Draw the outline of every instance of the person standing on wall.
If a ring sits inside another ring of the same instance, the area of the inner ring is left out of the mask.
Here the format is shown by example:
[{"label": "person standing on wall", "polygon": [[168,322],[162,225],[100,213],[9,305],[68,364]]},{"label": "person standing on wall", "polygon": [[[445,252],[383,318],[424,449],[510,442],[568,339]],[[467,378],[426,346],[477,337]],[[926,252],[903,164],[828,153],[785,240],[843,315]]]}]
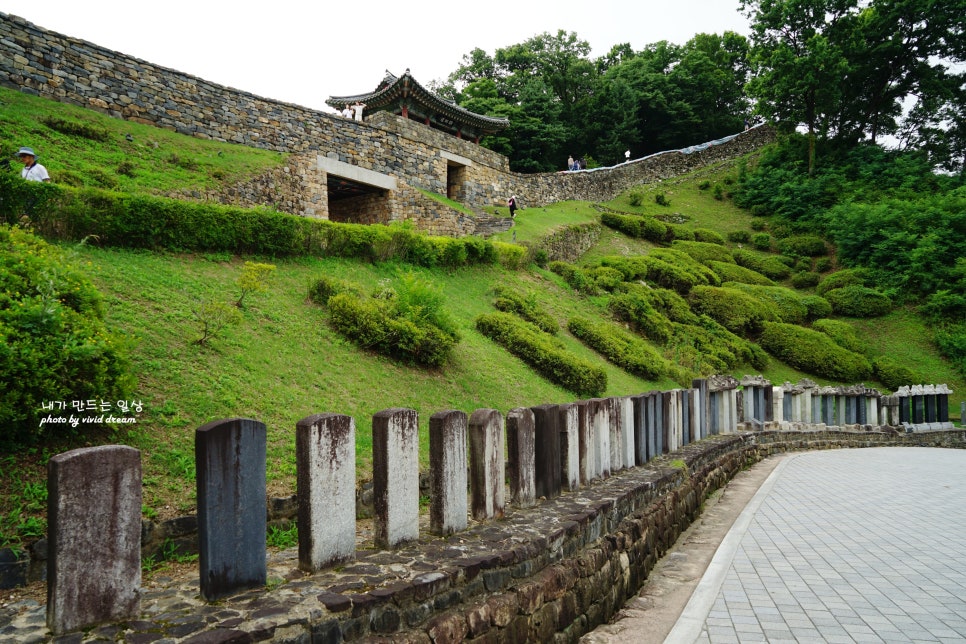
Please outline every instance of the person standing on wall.
[{"label": "person standing on wall", "polygon": [[21,177],[29,181],[48,182],[50,179],[47,169],[36,161],[37,156],[32,148],[26,147],[21,147],[18,152],[18,156],[20,160],[25,166],[21,172]]}]

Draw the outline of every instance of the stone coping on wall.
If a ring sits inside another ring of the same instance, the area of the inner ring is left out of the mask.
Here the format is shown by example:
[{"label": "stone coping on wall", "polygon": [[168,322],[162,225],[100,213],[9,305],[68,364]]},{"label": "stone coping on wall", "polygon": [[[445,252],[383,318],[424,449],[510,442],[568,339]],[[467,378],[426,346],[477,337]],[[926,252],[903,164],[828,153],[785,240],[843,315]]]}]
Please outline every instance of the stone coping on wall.
[{"label": "stone coping on wall", "polygon": [[[893,428],[852,427],[810,431],[747,432],[714,436],[594,484],[526,510],[509,508],[504,520],[473,524],[469,530],[447,537],[433,537],[422,531],[418,542],[393,550],[359,549],[354,562],[310,575],[298,570],[297,548],[269,553],[269,585],[206,604],[200,597],[197,571],[178,577],[153,576],[142,590],[141,619],[94,628],[70,640],[79,642],[105,638],[136,642],[163,641],[167,643],[357,641],[435,642],[478,641],[572,641],[606,621],[640,588],[654,564],[700,513],[702,501],[741,470],[772,454],[798,450],[897,445],[966,448],[966,429],[908,434]],[[24,642],[52,641],[44,623],[45,606],[30,601],[0,607],[0,640]]]}]

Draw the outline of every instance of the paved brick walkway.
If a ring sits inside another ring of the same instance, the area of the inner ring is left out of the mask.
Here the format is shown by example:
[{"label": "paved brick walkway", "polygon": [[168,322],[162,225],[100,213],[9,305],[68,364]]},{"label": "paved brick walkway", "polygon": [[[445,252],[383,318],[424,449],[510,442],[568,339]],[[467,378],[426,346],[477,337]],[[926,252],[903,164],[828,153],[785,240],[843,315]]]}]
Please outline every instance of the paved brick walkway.
[{"label": "paved brick walkway", "polygon": [[773,642],[966,642],[966,450],[923,448],[872,448],[803,453],[782,461],[740,516],[719,549],[667,642],[688,643]]}]

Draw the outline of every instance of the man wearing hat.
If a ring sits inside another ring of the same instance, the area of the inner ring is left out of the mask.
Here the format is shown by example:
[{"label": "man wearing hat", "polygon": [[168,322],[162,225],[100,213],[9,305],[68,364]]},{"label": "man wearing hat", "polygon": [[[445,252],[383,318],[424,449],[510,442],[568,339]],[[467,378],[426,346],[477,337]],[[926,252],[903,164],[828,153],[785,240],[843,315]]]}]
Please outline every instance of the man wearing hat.
[{"label": "man wearing hat", "polygon": [[42,165],[36,162],[36,155],[32,148],[28,147],[21,147],[18,152],[18,157],[25,166],[21,173],[22,178],[31,181],[50,181],[50,177],[46,168]]}]

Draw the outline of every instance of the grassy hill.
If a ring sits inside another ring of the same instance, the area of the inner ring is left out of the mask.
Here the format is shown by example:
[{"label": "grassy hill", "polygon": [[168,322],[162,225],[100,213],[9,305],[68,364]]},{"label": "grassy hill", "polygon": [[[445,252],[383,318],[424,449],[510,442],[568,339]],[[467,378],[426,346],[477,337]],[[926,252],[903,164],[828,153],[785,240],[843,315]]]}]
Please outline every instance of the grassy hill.
[{"label": "grassy hill", "polygon": [[[446,409],[495,408],[505,413],[514,407],[575,400],[576,395],[550,382],[474,328],[475,316],[493,311],[494,287],[507,287],[526,295],[561,324],[560,340],[567,350],[602,367],[607,373],[607,397],[677,387],[671,380],[645,381],[612,365],[566,332],[567,319],[577,315],[601,322],[611,321],[606,295],[580,295],[555,274],[536,265],[515,271],[496,266],[432,270],[394,262],[373,263],[337,258],[238,257],[225,254],[161,253],[100,248],[90,243],[65,245],[106,297],[108,324],[125,335],[138,383],[135,397],[144,404],[136,423],[63,438],[28,452],[0,456],[0,545],[38,537],[44,530],[46,462],[51,455],[73,447],[109,443],[127,444],[143,450],[145,516],[166,517],[194,512],[193,430],[212,419],[236,416],[257,418],[268,426],[269,490],[273,497],[295,493],[295,427],[297,420],[320,411],[353,415],[357,425],[358,477],[368,479],[371,466],[371,415],[388,407],[409,407],[419,411],[424,460],[428,462],[428,420],[433,413]],[[0,148],[7,157],[21,144],[37,148],[55,181],[153,194],[208,186],[210,181],[238,182],[284,160],[283,155],[186,137],[10,91],[0,89]],[[411,274],[438,287],[462,337],[449,363],[439,370],[409,367],[358,347],[332,330],[326,310],[307,300],[310,285],[322,275],[346,279],[372,290]],[[599,221],[602,210],[661,216],[690,229],[713,229],[722,234],[751,229],[753,217],[734,206],[726,196],[744,160],[702,169],[677,179],[639,187],[609,203],[570,202],[520,211],[514,228],[497,239],[536,242],[563,225]],[[847,320],[874,355],[887,354],[912,363],[929,382],[946,383],[956,391],[950,407],[957,410],[966,384],[930,345],[928,331],[913,311],[902,309],[875,320]],[[241,295],[237,280],[248,260],[275,264],[269,291],[247,295],[239,323],[200,346],[201,327],[195,312],[203,301],[233,302]],[[645,254],[655,245],[605,228],[598,243],[581,260],[591,265],[604,256]],[[773,358],[763,371],[740,364],[731,375],[761,374],[777,383],[809,377],[823,384],[837,384],[799,372]]]}]

